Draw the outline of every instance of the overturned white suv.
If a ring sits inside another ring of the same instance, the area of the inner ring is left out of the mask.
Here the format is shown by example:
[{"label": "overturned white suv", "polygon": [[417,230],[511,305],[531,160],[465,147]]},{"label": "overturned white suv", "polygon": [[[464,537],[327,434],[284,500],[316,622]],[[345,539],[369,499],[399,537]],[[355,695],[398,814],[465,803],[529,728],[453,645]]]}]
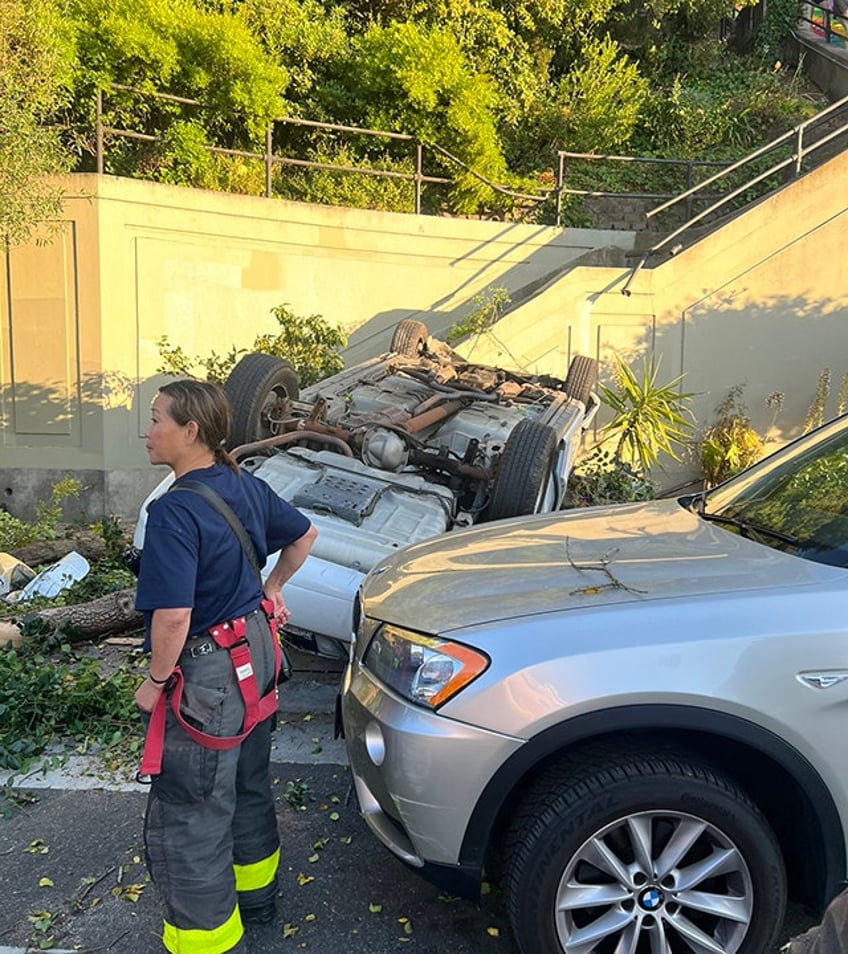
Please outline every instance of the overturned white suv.
[{"label": "overturned white suv", "polygon": [[[293,615],[286,637],[302,650],[346,659],[352,628],[352,610],[355,594],[366,573],[382,558],[406,546],[475,523],[528,514],[551,512],[560,508],[575,452],[599,405],[593,390],[598,366],[593,358],[574,356],[565,379],[514,372],[470,363],[430,335],[422,322],[405,319],[394,330],[390,351],[301,390],[293,368],[279,357],[251,352],[240,360],[224,385],[235,409],[231,447],[240,464],[309,516],[320,532],[313,552],[286,588],[286,601]],[[136,529],[135,546],[142,547],[147,500]],[[148,500],[160,495],[173,478],[166,478]]]}]

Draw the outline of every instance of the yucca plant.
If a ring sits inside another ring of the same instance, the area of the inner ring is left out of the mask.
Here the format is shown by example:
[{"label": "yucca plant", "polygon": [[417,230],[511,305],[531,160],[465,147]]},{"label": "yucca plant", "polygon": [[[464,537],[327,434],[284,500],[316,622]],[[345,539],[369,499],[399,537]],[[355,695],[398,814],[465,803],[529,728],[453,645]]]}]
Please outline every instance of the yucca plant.
[{"label": "yucca plant", "polygon": [[600,385],[600,398],[614,413],[613,419],[604,428],[602,441],[615,440],[614,456],[637,466],[646,474],[658,461],[661,454],[666,454],[676,460],[681,459],[675,449],[685,443],[693,427],[687,404],[693,394],[678,390],[683,374],[665,384],[657,384],[660,361],[645,358],[639,373],[617,358],[614,376],[615,388]]}]

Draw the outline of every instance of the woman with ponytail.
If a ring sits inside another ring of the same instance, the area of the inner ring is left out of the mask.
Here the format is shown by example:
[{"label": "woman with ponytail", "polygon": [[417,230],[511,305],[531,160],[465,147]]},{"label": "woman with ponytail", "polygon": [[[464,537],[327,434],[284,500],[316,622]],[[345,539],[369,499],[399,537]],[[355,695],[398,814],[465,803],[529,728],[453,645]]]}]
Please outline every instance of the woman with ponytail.
[{"label": "woman with ponytail", "polygon": [[217,507],[198,492],[167,492],[149,508],[135,607],[146,615],[149,674],[136,692],[136,701],[146,718],[176,686],[181,685],[180,719],[165,707],[160,773],[153,776],[145,822],[146,865],[165,903],[163,945],[171,954],[243,952],[243,924],[271,922],[276,913],[276,884],[280,845],[270,781],[270,747],[273,716],[263,719],[239,744],[221,748],[199,744],[194,735],[235,738],[246,724],[239,669],[210,633],[241,630],[250,651],[248,666],[261,696],[274,688],[276,647],[268,616],[281,625],[289,619],[281,588],[307,558],[316,534],[309,520],[260,480],[241,470],[225,448],[233,413],[224,390],[211,383],[188,380],[165,384],[155,397],[144,441],[151,464],[169,464],[176,476],[171,491],[179,490],[181,481],[204,484],[222,498],[245,529],[261,567],[271,552],[281,555],[262,584],[232,526]]}]

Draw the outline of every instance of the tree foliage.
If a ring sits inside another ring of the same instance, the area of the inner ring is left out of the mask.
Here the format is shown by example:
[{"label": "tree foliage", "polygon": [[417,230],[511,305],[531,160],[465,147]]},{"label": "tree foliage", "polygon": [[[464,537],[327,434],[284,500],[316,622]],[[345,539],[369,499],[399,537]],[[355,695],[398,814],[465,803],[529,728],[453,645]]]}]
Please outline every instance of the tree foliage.
[{"label": "tree foliage", "polygon": [[601,40],[589,40],[584,46],[581,58],[559,82],[549,103],[544,112],[540,131],[551,149],[601,153],[614,151],[628,142],[637,123],[648,92],[648,83],[639,73],[637,65],[621,50],[615,41],[607,37]]},{"label": "tree foliage", "polygon": [[[262,161],[210,152],[210,147],[262,153],[269,121],[284,115],[406,134],[425,144],[426,174],[452,179],[450,191],[425,188],[426,209],[472,214],[505,212],[510,202],[483,180],[526,193],[550,184],[557,149],[602,153],[610,151],[704,159],[737,155],[797,123],[800,101],[775,67],[775,50],[791,23],[786,0],[771,2],[751,56],[741,59],[731,42],[718,40],[718,28],[755,0],[646,0],[231,0],[0,0],[4,10],[0,94],[11,107],[3,110],[2,194],[15,193],[19,205],[4,202],[6,234],[19,234],[20,224],[39,217],[30,200],[56,213],[58,197],[40,196],[37,173],[62,170],[64,158],[51,122],[73,129],[80,149],[79,170],[93,169],[95,92],[104,90],[105,125],[146,134],[151,140],[108,138],[106,171],[192,186],[260,193],[265,187]],[[276,124],[274,150],[325,164],[408,173],[414,170],[414,144]],[[411,210],[410,182],[287,167],[271,183],[277,194],[312,201]]]},{"label": "tree foliage", "polygon": [[[268,122],[281,114],[288,77],[283,65],[270,59],[245,19],[227,12],[212,10],[193,0],[66,0],[76,37],[78,53],[74,109],[92,127],[95,91],[104,90],[105,121],[110,125],[142,133],[164,135],[174,123],[189,123],[201,132],[194,134],[178,129],[153,146],[125,140],[112,145],[107,155],[107,168],[126,175],[139,171],[148,174],[175,167],[184,173],[159,173],[160,178],[196,185],[208,184],[183,174],[198,167],[191,154],[206,138],[220,146],[239,147],[262,143]],[[147,95],[157,91],[203,103],[200,108]],[[111,89],[110,84],[132,87],[142,93]]]},{"label": "tree foliage", "polygon": [[[410,21],[386,26],[373,25],[354,43],[352,59],[345,68],[350,119],[358,125],[413,134],[424,142],[439,144],[479,174],[495,181],[504,181],[506,170],[493,110],[497,100],[496,89],[487,75],[474,72],[455,36],[447,30],[437,27],[422,27]],[[456,178],[451,198],[455,209],[463,212],[474,211],[479,203],[490,198],[490,190],[472,175],[460,173]]]},{"label": "tree foliage", "polygon": [[58,129],[48,123],[62,110],[70,81],[73,59],[73,50],[66,24],[50,0],[0,0],[0,248],[6,248],[26,242],[38,226],[56,219],[61,209],[62,194],[59,186],[44,177],[70,171],[74,158],[63,146]]},{"label": "tree foliage", "polygon": [[340,7],[326,8],[316,0],[246,0],[238,6],[238,14],[261,43],[268,56],[283,67],[289,79],[288,95],[296,101],[308,101],[316,85],[323,77],[328,65],[346,58],[349,48],[347,17]]}]

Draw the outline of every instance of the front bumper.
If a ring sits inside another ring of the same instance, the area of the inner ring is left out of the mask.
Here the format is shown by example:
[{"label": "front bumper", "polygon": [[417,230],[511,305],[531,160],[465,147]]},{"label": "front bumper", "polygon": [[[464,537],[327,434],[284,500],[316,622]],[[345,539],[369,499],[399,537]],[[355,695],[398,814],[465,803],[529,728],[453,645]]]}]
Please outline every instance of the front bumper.
[{"label": "front bumper", "polygon": [[[291,613],[291,622],[297,630],[344,643],[346,648],[350,643],[352,634],[352,611],[356,594],[365,576],[364,572],[335,564],[311,554],[294,576],[286,583],[285,592],[286,603]],[[270,555],[262,572],[263,578],[271,571],[279,555],[279,551]]]},{"label": "front bumper", "polygon": [[361,814],[376,837],[401,860],[418,869],[426,877],[454,893],[471,896],[478,893],[484,858],[463,856],[463,843],[468,823],[491,776],[523,744],[521,740],[481,729],[411,704],[387,690],[355,661],[345,672],[341,704],[347,750]]}]

